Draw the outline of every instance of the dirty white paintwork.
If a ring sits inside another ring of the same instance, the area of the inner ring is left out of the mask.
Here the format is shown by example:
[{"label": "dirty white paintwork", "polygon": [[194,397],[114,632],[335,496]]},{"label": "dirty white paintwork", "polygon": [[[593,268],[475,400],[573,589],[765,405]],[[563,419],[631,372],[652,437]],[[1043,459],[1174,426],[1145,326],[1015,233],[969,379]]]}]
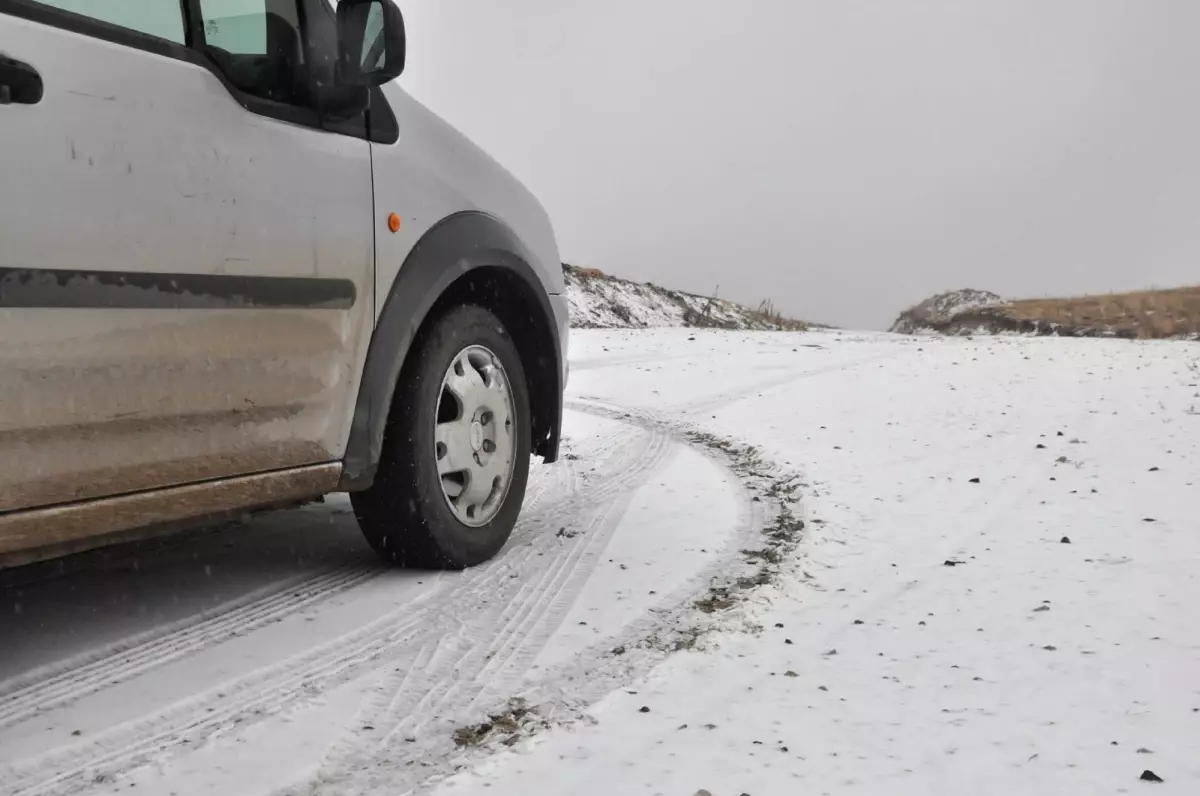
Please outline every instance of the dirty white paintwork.
[{"label": "dirty white paintwork", "polygon": [[373,319],[372,206],[369,144],[362,140],[272,120],[243,109],[213,74],[195,64],[0,15],[0,36],[6,55],[34,64],[45,80],[45,96],[39,104],[3,106],[0,169],[7,189],[0,196],[3,236],[0,267],[340,278],[353,281],[358,299],[350,310],[234,309],[230,310],[0,309],[0,511],[209,478],[338,459],[344,448]]},{"label": "dirty white paintwork", "polygon": [[[0,196],[0,268],[339,279],[352,281],[357,299],[350,308],[292,309],[249,307],[224,309],[0,308],[0,513],[342,459],[372,330],[400,268],[420,237],[445,217],[464,211],[484,211],[511,227],[533,254],[531,265],[548,295],[565,346],[568,312],[557,246],[546,212],[528,190],[492,158],[393,84],[384,87],[401,132],[393,144],[378,144],[264,117],[241,106],[213,73],[196,64],[0,13],[0,43],[6,56],[32,64],[43,78],[46,93],[39,104],[0,106],[0,170],[7,188]],[[397,234],[386,231],[390,211],[403,220]]]},{"label": "dirty white paintwork", "polygon": [[403,220],[398,234],[381,236],[378,245],[377,312],[408,253],[424,233],[449,214],[473,209],[493,215],[515,231],[537,260],[531,264],[549,294],[561,294],[564,290],[561,261],[549,218],[541,204],[514,176],[468,138],[417,101],[394,82],[384,87],[384,92],[398,120],[400,139],[393,145],[373,145],[376,197],[380,213],[397,212]]}]

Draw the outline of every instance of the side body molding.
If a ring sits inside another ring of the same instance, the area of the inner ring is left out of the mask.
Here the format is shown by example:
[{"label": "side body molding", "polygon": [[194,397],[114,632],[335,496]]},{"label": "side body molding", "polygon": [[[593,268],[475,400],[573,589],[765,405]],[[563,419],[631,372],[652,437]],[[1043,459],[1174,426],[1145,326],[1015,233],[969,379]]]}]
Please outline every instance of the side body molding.
[{"label": "side body molding", "polygon": [[338,487],[339,491],[356,491],[370,487],[378,467],[389,410],[406,358],[423,324],[447,298],[484,305],[506,319],[504,312],[512,312],[521,330],[509,329],[521,352],[534,410],[533,451],[551,463],[557,458],[562,410],[562,371],[560,338],[546,289],[530,262],[536,262],[515,233],[495,217],[474,210],[452,214],[433,226],[411,250],[395,278],[376,323],[367,355]]}]

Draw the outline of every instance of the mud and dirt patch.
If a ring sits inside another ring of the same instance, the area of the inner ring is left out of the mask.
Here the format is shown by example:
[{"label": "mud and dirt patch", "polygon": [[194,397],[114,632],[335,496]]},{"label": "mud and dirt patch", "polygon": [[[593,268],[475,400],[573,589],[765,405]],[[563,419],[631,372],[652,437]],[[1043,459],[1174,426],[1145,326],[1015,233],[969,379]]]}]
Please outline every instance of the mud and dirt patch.
[{"label": "mud and dirt patch", "polygon": [[504,746],[512,746],[522,738],[549,725],[538,714],[535,708],[530,707],[523,698],[516,697],[510,699],[505,710],[488,716],[488,721],[462,727],[454,731],[453,739],[457,747],[476,747],[498,743]]}]

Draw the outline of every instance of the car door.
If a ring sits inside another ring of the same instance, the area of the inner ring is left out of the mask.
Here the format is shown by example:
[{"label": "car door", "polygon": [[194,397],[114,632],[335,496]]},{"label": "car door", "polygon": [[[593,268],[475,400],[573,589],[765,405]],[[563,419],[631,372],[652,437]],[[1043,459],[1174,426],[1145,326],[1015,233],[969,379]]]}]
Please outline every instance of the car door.
[{"label": "car door", "polygon": [[300,24],[310,0],[191,0],[187,19],[179,0],[0,0],[0,247],[0,513],[339,460],[347,436],[361,362],[373,322],[373,249],[370,145],[352,123],[328,130],[313,108],[313,76],[334,54],[319,50]]}]

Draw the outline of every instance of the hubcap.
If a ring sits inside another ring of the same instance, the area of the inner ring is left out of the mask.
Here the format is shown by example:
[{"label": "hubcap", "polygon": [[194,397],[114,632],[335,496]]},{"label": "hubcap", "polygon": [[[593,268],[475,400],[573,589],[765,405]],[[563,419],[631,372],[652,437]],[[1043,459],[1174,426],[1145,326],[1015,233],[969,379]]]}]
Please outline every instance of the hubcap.
[{"label": "hubcap", "polygon": [[435,432],[435,458],[445,499],[458,520],[471,527],[480,527],[491,521],[503,505],[512,477],[515,460],[513,398],[506,372],[495,354],[483,346],[469,346],[454,357],[442,381],[437,410]]}]

